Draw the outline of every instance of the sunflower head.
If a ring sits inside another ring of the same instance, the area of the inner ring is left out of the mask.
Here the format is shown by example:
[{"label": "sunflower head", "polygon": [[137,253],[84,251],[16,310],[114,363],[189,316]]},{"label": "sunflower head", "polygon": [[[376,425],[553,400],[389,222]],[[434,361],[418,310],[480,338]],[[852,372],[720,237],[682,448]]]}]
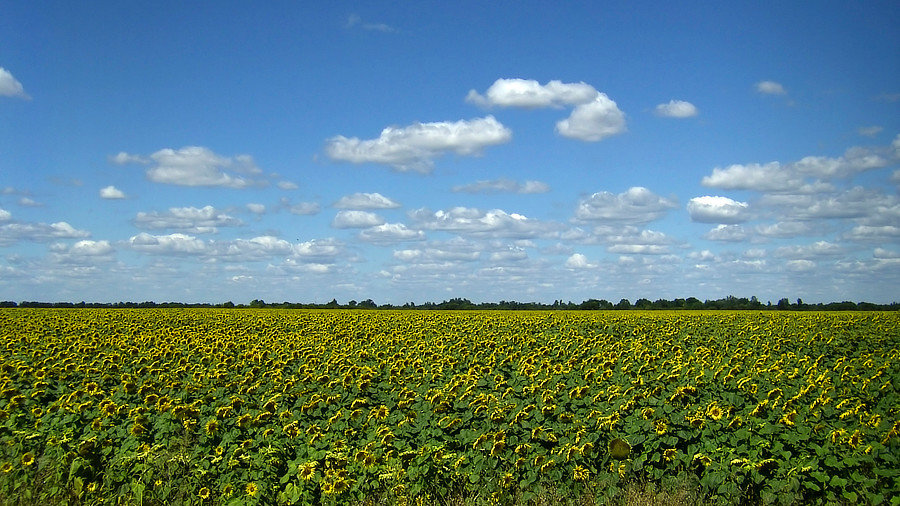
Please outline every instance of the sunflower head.
[{"label": "sunflower head", "polygon": [[608,447],[609,453],[612,458],[616,460],[623,460],[627,459],[631,451],[631,447],[629,443],[623,439],[619,438],[615,438],[609,442]]},{"label": "sunflower head", "polygon": [[22,465],[28,467],[34,464],[35,460],[34,454],[31,452],[26,452],[26,453],[22,455],[21,460]]},{"label": "sunflower head", "polygon": [[249,482],[245,487],[245,492],[247,496],[253,497],[257,495],[259,489],[257,485],[253,482]]},{"label": "sunflower head", "polygon": [[205,500],[209,499],[210,495],[210,489],[206,487],[202,487],[198,493],[198,497],[199,496],[201,500]]}]

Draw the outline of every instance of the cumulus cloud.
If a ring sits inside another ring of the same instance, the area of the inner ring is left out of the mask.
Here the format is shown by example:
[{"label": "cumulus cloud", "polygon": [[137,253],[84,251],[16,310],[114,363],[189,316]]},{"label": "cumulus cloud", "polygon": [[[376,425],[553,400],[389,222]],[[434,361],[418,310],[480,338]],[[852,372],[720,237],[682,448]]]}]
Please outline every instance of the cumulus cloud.
[{"label": "cumulus cloud", "polygon": [[103,256],[111,254],[114,250],[111,244],[106,240],[95,241],[91,240],[81,240],[73,244],[69,250],[70,254],[81,256]]},{"label": "cumulus cloud", "polygon": [[514,107],[525,108],[556,107],[584,104],[592,101],[598,96],[598,91],[593,87],[583,82],[575,83],[564,83],[558,80],[553,80],[544,85],[535,80],[518,79],[501,79],[496,80],[482,96],[475,90],[470,90],[466,98],[467,102],[482,106]]},{"label": "cumulus cloud", "polygon": [[399,223],[385,223],[361,231],[358,236],[361,241],[374,244],[392,244],[400,242],[425,240],[425,235],[423,231],[408,228],[405,224]]},{"label": "cumulus cloud", "polygon": [[775,257],[802,259],[807,259],[817,257],[842,255],[845,251],[840,245],[826,241],[819,241],[808,245],[797,245],[785,246],[777,248],[774,253]]},{"label": "cumulus cloud", "polygon": [[264,204],[256,203],[249,203],[245,205],[251,213],[259,215],[264,214],[266,210],[266,206]]},{"label": "cumulus cloud", "polygon": [[366,228],[384,224],[385,220],[376,214],[371,212],[354,210],[340,210],[337,214],[330,225],[335,228]]},{"label": "cumulus cloud", "polygon": [[518,213],[508,213],[499,209],[484,211],[475,208],[455,207],[448,210],[440,210],[433,212],[427,209],[422,208],[410,213],[411,218],[422,228],[430,230],[436,230],[480,236],[521,238],[531,238],[551,235],[558,227],[550,223],[532,219]]},{"label": "cumulus cloud", "polygon": [[487,147],[506,143],[512,138],[512,132],[492,116],[453,122],[416,123],[406,127],[386,127],[377,139],[362,140],[355,137],[335,136],[327,141],[325,151],[332,160],[356,163],[375,163],[388,165],[401,172],[414,171],[426,173],[431,171],[434,159],[448,153],[453,153],[466,156],[478,155]]},{"label": "cumulus cloud", "polygon": [[658,116],[674,118],[686,118],[696,116],[699,112],[697,108],[690,102],[679,100],[671,100],[667,103],[656,105],[655,112]]},{"label": "cumulus cloud", "polygon": [[740,242],[746,240],[749,236],[748,232],[740,225],[733,225],[719,224],[702,236],[707,240],[722,242]]},{"label": "cumulus cloud", "polygon": [[503,193],[530,194],[545,193],[550,191],[549,185],[539,181],[526,181],[521,183],[510,179],[497,179],[495,180],[482,180],[465,185],[454,186],[451,191],[459,193]]},{"label": "cumulus cloud", "polygon": [[31,98],[24,90],[23,86],[9,71],[2,67],[0,67],[0,96],[3,96],[28,100]]},{"label": "cumulus cloud", "polygon": [[184,186],[205,186],[214,187],[245,188],[262,184],[262,182],[245,177],[258,175],[262,172],[249,155],[237,155],[232,158],[219,155],[207,148],[198,146],[188,146],[177,150],[168,148],[157,151],[146,158],[121,152],[110,159],[115,163],[148,163],[153,165],[146,170],[147,179],[154,182]]},{"label": "cumulus cloud", "polygon": [[768,191],[772,192],[797,190],[803,186],[803,179],[795,173],[777,162],[772,162],[765,164],[734,164],[724,168],[715,167],[711,175],[703,177],[701,181],[701,185],[722,189]]},{"label": "cumulus cloud", "polygon": [[[59,239],[72,239],[89,237],[90,233],[83,230],[76,229],[66,222],[61,221],[50,224],[42,223],[6,223],[0,226],[0,246],[6,246],[20,241],[43,242]],[[6,221],[1,218],[0,221]]]},{"label": "cumulus cloud", "polygon": [[131,249],[151,254],[176,255],[197,255],[209,252],[208,244],[202,240],[190,235],[181,233],[176,233],[165,235],[153,235],[143,232],[131,237],[128,241],[128,245]]},{"label": "cumulus cloud", "polygon": [[10,220],[12,216],[10,212],[0,208],[0,222],[6,221]]},{"label": "cumulus cloud", "polygon": [[101,189],[99,192],[100,197],[104,199],[122,199],[126,198],[126,194],[114,186],[110,185]]},{"label": "cumulus cloud", "polygon": [[784,221],[771,224],[761,224],[753,228],[754,232],[760,236],[768,238],[789,238],[809,234],[813,231],[813,227],[809,222],[793,221]]},{"label": "cumulus cloud", "polygon": [[573,269],[589,269],[597,267],[597,264],[590,262],[584,254],[578,253],[574,253],[568,257],[564,264],[566,268]]},{"label": "cumulus cloud", "polygon": [[275,185],[279,188],[283,190],[294,190],[299,188],[299,187],[296,183],[289,181],[280,181]]},{"label": "cumulus cloud", "polygon": [[353,193],[355,194],[345,196],[339,199],[333,206],[338,209],[354,209],[358,210],[375,209],[391,209],[401,207],[401,204],[393,200],[378,193]]},{"label": "cumulus cloud", "polygon": [[773,81],[766,80],[758,82],[755,86],[757,91],[762,94],[777,95],[785,95],[787,92],[783,86],[780,83]]},{"label": "cumulus cloud", "polygon": [[214,233],[218,231],[218,227],[235,227],[244,224],[239,220],[207,204],[204,208],[188,207],[174,207],[165,212],[139,212],[134,220],[135,226],[148,230],[165,229],[172,229],[181,230],[192,233]]},{"label": "cumulus cloud", "polygon": [[288,203],[287,206],[288,210],[291,214],[300,215],[313,215],[317,214],[321,211],[321,207],[318,203],[312,202],[300,202],[302,203],[292,204]]},{"label": "cumulus cloud", "polygon": [[676,202],[671,199],[664,198],[643,187],[632,187],[619,195],[608,192],[598,192],[579,202],[575,214],[575,219],[581,221],[605,221],[632,224],[644,224],[662,218],[668,210],[676,207]]},{"label": "cumulus cloud", "polygon": [[567,137],[585,141],[594,142],[616,134],[622,133],[627,130],[624,112],[619,109],[616,103],[603,93],[599,93],[592,102],[576,106],[568,118],[557,122],[556,129],[559,134]]},{"label": "cumulus cloud", "polygon": [[477,261],[481,256],[482,251],[479,245],[462,240],[452,240],[452,241],[428,243],[426,247],[395,250],[393,254],[394,258],[407,264],[438,264],[450,262],[455,263],[465,263]]},{"label": "cumulus cloud", "polygon": [[114,155],[110,155],[108,158],[109,162],[119,165],[132,164],[149,164],[150,160],[145,157],[139,155],[131,154],[123,151]]},{"label": "cumulus cloud", "polygon": [[707,223],[711,223],[732,224],[744,222],[749,218],[748,213],[749,204],[743,202],[739,202],[726,197],[718,196],[703,196],[693,198],[688,202],[687,207],[691,220],[696,222]]}]

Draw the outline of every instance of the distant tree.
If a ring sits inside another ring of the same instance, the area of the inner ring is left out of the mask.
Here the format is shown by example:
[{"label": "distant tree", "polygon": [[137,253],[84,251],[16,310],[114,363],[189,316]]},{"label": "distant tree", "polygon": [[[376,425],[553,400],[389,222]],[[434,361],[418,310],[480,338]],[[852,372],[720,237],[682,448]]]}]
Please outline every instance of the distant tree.
[{"label": "distant tree", "polygon": [[651,309],[652,305],[652,302],[648,299],[644,298],[640,298],[635,301],[635,303],[634,307],[637,309],[643,309],[641,310]]},{"label": "distant tree", "polygon": [[786,310],[790,309],[790,303],[788,299],[786,298],[782,298],[777,302],[776,307],[779,310]]},{"label": "distant tree", "polygon": [[631,304],[629,300],[624,298],[617,303],[614,307],[619,310],[624,310],[631,309]]}]

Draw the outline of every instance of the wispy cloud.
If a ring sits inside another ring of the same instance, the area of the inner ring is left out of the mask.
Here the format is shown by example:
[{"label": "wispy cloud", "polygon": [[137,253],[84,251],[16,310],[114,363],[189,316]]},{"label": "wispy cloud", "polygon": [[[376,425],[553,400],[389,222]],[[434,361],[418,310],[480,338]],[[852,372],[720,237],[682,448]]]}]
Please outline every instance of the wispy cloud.
[{"label": "wispy cloud", "polygon": [[397,32],[397,29],[385,23],[373,23],[364,21],[359,15],[354,13],[349,15],[344,27],[349,29],[356,28],[361,28],[368,31],[375,31],[385,33],[392,33]]}]

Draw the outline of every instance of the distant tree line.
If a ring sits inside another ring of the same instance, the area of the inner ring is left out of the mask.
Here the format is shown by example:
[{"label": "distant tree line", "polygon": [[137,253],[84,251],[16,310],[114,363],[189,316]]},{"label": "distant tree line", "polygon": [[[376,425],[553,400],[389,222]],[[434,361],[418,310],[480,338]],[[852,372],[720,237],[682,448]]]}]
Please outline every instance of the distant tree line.
[{"label": "distant tree line", "polygon": [[269,303],[257,298],[246,304],[236,304],[230,301],[218,304],[144,301],[140,302],[91,303],[87,302],[46,302],[24,301],[20,302],[0,301],[0,308],[219,308],[271,308],[294,309],[392,309],[415,310],[665,310],[669,309],[688,310],[771,310],[794,311],[900,311],[900,303],[881,304],[848,301],[810,304],[804,303],[799,297],[794,303],[784,297],[775,304],[768,302],[764,304],[755,297],[743,298],[729,296],[721,299],[701,301],[695,297],[651,300],[642,297],[632,302],[624,298],[615,304],[605,299],[589,299],[578,303],[556,300],[552,303],[506,301],[474,303],[464,298],[454,298],[437,303],[427,302],[420,304],[409,302],[402,305],[376,304],[371,298],[361,301],[351,300],[343,305],[335,299],[325,304],[284,302]]}]

